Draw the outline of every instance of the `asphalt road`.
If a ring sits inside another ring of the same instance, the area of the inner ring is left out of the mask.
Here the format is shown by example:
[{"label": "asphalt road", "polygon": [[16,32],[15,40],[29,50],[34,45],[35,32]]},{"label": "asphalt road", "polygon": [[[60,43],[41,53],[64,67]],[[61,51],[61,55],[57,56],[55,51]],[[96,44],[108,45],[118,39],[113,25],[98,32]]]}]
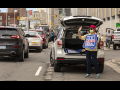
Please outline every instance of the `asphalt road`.
[{"label": "asphalt road", "polygon": [[[50,64],[49,59],[50,49],[52,42],[50,42],[48,47],[47,49],[43,49],[43,50],[40,54],[39,52],[30,50],[30,56],[29,58],[25,58],[25,61],[23,62],[16,61],[15,59],[7,58],[0,58],[0,81],[47,81],[47,79],[45,79],[46,74],[49,80],[50,79],[49,81],[119,81],[120,79],[120,74],[115,71],[110,67],[106,65],[105,65],[103,73],[100,73],[100,78],[98,79],[94,78],[96,77],[95,71],[94,73],[94,68],[90,69],[92,70],[92,74],[91,74],[90,78],[84,78],[86,74],[87,70],[86,66],[67,66],[62,67],[61,72],[54,72],[53,69],[55,67],[51,67]],[[112,50],[112,49],[110,50],[105,50],[105,61],[120,57],[119,52],[120,54],[120,49],[116,50]]]},{"label": "asphalt road", "polygon": [[20,62],[15,59],[9,58],[0,58],[0,81],[44,81],[44,77],[46,72],[46,70],[48,66],[49,56],[50,48],[51,44],[50,43],[47,49],[43,49],[43,51],[41,53],[34,50],[30,50],[29,57],[30,58],[25,58],[25,61],[24,62]]}]

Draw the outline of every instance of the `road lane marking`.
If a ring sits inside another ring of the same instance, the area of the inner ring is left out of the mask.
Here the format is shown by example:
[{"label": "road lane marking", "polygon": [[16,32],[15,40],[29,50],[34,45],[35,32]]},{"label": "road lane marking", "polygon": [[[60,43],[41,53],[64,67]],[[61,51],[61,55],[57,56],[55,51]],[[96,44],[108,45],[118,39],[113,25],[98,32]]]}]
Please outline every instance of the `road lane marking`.
[{"label": "road lane marking", "polygon": [[41,66],[40,66],[37,71],[35,75],[36,76],[38,76],[42,68]]}]

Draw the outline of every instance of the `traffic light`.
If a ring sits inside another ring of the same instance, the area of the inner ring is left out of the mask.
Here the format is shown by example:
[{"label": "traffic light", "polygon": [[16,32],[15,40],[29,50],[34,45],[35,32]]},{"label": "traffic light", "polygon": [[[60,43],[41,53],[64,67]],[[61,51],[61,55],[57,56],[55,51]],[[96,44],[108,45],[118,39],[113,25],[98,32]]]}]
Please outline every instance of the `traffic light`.
[{"label": "traffic light", "polygon": [[57,18],[57,15],[54,15],[54,18]]},{"label": "traffic light", "polygon": [[53,23],[51,23],[51,26],[53,26]]},{"label": "traffic light", "polygon": [[20,20],[20,16],[17,16],[17,20]]},{"label": "traffic light", "polygon": [[39,24],[37,23],[35,24],[39,26]]}]

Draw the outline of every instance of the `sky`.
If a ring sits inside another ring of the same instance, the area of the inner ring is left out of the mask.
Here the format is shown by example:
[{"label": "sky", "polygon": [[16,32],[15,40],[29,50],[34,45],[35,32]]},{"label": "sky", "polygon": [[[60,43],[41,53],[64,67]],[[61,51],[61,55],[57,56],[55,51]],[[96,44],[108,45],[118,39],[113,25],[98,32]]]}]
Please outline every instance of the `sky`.
[{"label": "sky", "polygon": [[[26,10],[30,10],[37,11],[37,8],[26,8]],[[6,12],[7,8],[0,8],[1,12]]]}]

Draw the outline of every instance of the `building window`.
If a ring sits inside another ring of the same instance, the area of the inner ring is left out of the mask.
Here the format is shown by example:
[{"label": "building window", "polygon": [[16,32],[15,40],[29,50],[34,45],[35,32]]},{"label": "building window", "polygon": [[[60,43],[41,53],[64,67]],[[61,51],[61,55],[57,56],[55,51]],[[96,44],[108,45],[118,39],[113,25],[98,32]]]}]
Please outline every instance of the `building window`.
[{"label": "building window", "polygon": [[0,26],[2,26],[2,22],[0,22]]},{"label": "building window", "polygon": [[8,26],[10,26],[10,22],[8,22]]},{"label": "building window", "polygon": [[8,16],[8,20],[10,20],[10,16]]},{"label": "building window", "polygon": [[0,20],[2,20],[2,16],[0,16]]}]

